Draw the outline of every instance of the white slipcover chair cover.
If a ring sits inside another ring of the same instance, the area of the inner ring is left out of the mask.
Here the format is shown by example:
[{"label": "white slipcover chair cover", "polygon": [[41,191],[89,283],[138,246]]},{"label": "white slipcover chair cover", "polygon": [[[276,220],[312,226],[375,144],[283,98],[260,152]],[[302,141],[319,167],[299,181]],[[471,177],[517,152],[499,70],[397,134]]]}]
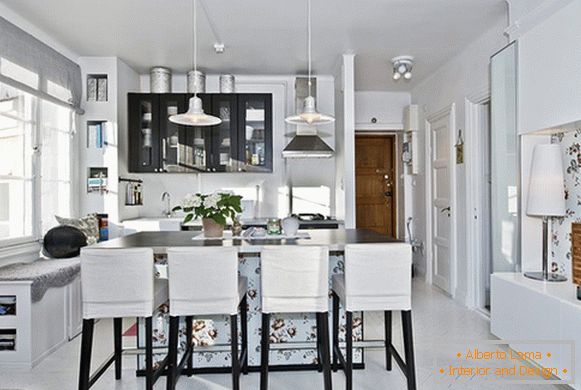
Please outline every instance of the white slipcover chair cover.
[{"label": "white slipcover chair cover", "polygon": [[236,248],[230,247],[180,247],[178,248],[168,248],[168,267],[170,316],[179,316],[225,314],[234,315],[238,313],[238,306],[247,289],[247,278],[238,276],[238,253]]},{"label": "white slipcover chair cover", "polygon": [[351,244],[345,246],[345,270],[344,274],[333,276],[332,285],[333,291],[338,295],[347,311],[375,311],[398,310],[411,310],[411,276],[412,256],[411,245],[403,243],[390,243],[388,244]]},{"label": "white slipcover chair cover", "polygon": [[261,279],[262,313],[328,312],[329,255],[328,248],[317,246],[265,246],[261,253]]},{"label": "white slipcover chair cover", "polygon": [[148,317],[152,315],[154,308],[154,261],[152,248],[113,249],[85,247],[81,251],[81,277],[83,312],[83,319],[131,317]]}]

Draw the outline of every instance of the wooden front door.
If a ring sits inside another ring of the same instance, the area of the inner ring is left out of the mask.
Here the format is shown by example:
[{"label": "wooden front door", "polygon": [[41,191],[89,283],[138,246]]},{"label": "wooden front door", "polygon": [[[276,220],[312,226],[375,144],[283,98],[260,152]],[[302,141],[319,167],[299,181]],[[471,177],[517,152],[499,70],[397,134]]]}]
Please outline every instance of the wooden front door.
[{"label": "wooden front door", "polygon": [[356,227],[375,231],[390,237],[396,237],[396,189],[394,153],[395,137],[391,135],[356,135],[355,146],[356,186]]}]

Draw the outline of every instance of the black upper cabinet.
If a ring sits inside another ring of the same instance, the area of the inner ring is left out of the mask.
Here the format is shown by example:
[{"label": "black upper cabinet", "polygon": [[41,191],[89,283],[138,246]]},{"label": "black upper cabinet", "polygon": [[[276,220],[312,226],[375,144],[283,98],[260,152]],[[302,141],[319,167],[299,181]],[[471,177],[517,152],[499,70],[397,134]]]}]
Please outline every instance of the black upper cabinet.
[{"label": "black upper cabinet", "polygon": [[187,111],[190,94],[128,94],[129,122],[129,172],[272,172],[272,96],[268,94],[199,94],[206,113],[219,117],[222,121],[221,125],[205,127],[180,126],[169,121],[169,116]]}]

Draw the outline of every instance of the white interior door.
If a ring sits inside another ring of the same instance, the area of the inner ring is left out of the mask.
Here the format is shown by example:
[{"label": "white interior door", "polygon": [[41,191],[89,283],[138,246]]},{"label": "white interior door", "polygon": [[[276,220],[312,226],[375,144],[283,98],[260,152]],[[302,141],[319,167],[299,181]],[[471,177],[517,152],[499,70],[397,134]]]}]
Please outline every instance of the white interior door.
[{"label": "white interior door", "polygon": [[452,217],[455,210],[452,209],[453,197],[452,185],[453,181],[452,172],[453,165],[451,155],[451,122],[453,111],[453,107],[428,119],[431,145],[430,149],[431,169],[431,240],[431,271],[432,283],[453,296],[452,282],[453,278],[453,240]]}]

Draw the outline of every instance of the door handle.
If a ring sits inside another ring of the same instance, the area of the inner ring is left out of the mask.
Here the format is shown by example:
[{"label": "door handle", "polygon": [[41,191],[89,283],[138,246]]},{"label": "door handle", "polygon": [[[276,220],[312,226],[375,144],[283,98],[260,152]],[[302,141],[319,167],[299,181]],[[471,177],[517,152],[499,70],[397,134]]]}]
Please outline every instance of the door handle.
[{"label": "door handle", "polygon": [[385,191],[384,194],[386,197],[392,197],[392,192],[390,191]]},{"label": "door handle", "polygon": [[447,216],[450,217],[451,215],[451,207],[450,206],[443,208],[441,210],[440,209],[441,213],[447,213]]}]

